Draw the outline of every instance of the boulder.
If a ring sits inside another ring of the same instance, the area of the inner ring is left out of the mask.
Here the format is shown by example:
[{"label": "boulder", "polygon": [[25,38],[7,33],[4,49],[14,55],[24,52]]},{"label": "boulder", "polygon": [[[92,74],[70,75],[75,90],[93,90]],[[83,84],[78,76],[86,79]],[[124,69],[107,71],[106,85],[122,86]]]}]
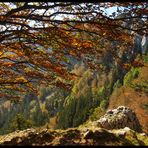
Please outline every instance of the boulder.
[{"label": "boulder", "polygon": [[135,131],[139,132],[143,131],[141,130],[141,126],[137,117],[136,116],[135,112],[128,107],[123,106],[119,106],[118,108],[107,111],[105,115],[100,118],[100,119],[96,121],[99,127],[105,128],[108,129],[119,129],[127,127]]}]

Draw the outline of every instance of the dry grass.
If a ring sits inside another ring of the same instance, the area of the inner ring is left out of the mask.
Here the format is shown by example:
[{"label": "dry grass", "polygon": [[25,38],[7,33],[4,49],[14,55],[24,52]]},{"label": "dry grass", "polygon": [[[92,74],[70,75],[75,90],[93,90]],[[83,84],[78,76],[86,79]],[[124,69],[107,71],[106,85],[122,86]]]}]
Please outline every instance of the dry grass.
[{"label": "dry grass", "polygon": [[56,117],[52,117],[51,119],[50,117],[50,121],[49,124],[48,124],[51,129],[55,129],[57,123],[56,119],[57,121]]}]

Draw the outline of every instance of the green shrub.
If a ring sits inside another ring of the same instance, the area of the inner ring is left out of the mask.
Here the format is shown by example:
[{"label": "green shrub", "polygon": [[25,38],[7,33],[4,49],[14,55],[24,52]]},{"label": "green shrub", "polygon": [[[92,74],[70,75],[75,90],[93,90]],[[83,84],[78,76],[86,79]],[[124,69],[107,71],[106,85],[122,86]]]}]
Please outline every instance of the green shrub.
[{"label": "green shrub", "polygon": [[113,87],[114,91],[117,87],[118,89],[121,85],[120,80],[117,80]]},{"label": "green shrub", "polygon": [[124,76],[124,85],[129,85],[133,79],[137,78],[139,74],[139,68],[134,68],[132,67],[130,71]]},{"label": "green shrub", "polygon": [[143,56],[144,63],[147,63],[148,61],[148,55],[144,55],[146,56]]},{"label": "green shrub", "polygon": [[95,108],[93,112],[90,116],[89,119],[92,121],[96,121],[97,120],[104,114],[105,110],[103,108],[99,107]]},{"label": "green shrub", "polygon": [[28,119],[27,119],[22,115],[24,114],[17,114],[14,119],[12,119],[11,123],[10,121],[9,129],[10,131],[21,130],[26,129],[32,127],[32,121]]},{"label": "green shrub", "polygon": [[104,109],[107,107],[108,101],[105,99],[103,99],[100,103],[100,107]]}]

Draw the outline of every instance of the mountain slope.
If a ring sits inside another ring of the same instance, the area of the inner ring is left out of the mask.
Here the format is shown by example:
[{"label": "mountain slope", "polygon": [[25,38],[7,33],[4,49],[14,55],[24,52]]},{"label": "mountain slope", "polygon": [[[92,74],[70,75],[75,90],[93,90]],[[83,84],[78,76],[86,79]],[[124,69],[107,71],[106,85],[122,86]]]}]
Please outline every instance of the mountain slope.
[{"label": "mountain slope", "polygon": [[122,86],[117,87],[112,94],[109,100],[109,104],[108,109],[112,109],[117,107],[120,105],[128,106],[129,107],[134,110],[142,126],[144,131],[148,133],[148,63],[144,63],[146,64],[142,67],[140,68],[134,68],[129,72],[128,72],[124,78],[124,85]]}]

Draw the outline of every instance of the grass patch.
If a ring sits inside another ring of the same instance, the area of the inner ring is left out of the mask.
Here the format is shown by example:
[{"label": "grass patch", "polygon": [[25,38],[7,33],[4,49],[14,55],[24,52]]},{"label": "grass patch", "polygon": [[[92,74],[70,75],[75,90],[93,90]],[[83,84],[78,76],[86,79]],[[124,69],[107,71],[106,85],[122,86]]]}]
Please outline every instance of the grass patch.
[{"label": "grass patch", "polygon": [[137,138],[144,143],[145,146],[148,146],[148,136],[142,136],[139,134],[137,134]]},{"label": "grass patch", "polygon": [[96,107],[98,108],[95,108],[94,112],[89,116],[89,118],[91,121],[95,121],[99,119],[105,112],[105,109],[100,107]]},{"label": "grass patch", "polygon": [[136,91],[142,91],[146,93],[148,93],[148,81],[143,81],[139,83],[132,83],[130,86]]},{"label": "grass patch", "polygon": [[139,76],[139,72],[140,72],[139,68],[134,68],[132,67],[130,71],[124,76],[124,85],[129,85],[133,79],[135,79]]},{"label": "grass patch", "polygon": [[148,55],[144,55],[143,57],[144,63],[148,63]]}]

